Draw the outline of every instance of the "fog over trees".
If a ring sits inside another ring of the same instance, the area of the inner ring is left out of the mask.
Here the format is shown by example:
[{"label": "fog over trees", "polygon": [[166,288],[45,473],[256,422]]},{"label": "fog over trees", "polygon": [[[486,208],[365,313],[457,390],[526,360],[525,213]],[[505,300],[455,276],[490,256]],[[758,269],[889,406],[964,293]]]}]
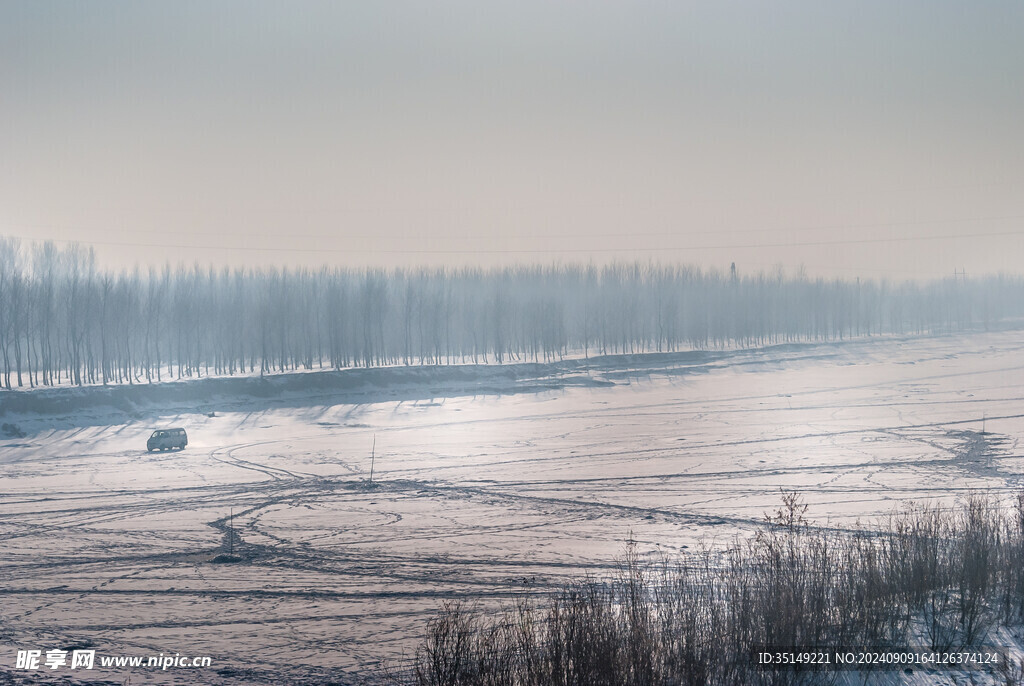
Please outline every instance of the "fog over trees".
[{"label": "fog over trees", "polygon": [[216,269],[197,266],[114,272],[98,269],[92,251],[75,244],[61,250],[52,243],[26,245],[0,237],[0,382],[5,389],[66,384],[146,383],[209,375],[254,374],[361,366],[551,361],[565,356],[657,352],[841,339],[882,334],[928,333],[987,326],[1024,313],[1024,280],[1018,277],[938,280],[924,284],[865,280],[826,280],[772,273],[722,273],[681,265],[648,264],[528,266],[491,269]]}]

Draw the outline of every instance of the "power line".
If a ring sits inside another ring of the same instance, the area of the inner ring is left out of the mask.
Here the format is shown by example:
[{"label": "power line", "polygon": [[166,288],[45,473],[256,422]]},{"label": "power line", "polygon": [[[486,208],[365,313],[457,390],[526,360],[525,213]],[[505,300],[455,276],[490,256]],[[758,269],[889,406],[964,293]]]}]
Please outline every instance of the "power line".
[{"label": "power line", "polygon": [[965,234],[950,234],[926,236],[895,237],[787,242],[683,246],[608,248],[454,249],[340,248],[315,247],[311,248],[238,246],[226,245],[197,245],[61,239],[42,239],[4,234],[5,238],[37,242],[49,241],[64,243],[114,247],[131,247],[190,250],[218,250],[231,251],[289,253],[386,254],[423,254],[446,255],[469,254],[562,254],[661,252],[680,252],[704,250],[724,250],[807,247],[966,239],[1011,236],[1024,236],[1024,230]]},{"label": "power line", "polygon": [[[949,225],[1024,220],[1024,215],[1005,215],[997,216],[928,220],[837,224],[801,225],[777,227],[742,228],[725,228],[685,232],[686,236],[751,234],[817,231],[841,231],[923,226]],[[555,234],[548,232],[534,234],[516,233],[517,238],[571,239],[588,238],[657,238],[679,236],[679,231],[659,231],[649,232],[618,231],[600,233],[588,232],[584,235],[574,234]],[[7,226],[19,229],[55,231],[105,231],[111,227],[58,226],[51,224],[36,224],[8,223]],[[278,239],[282,237],[281,233],[274,234],[243,232],[222,233],[220,237],[235,237],[249,240],[256,238]],[[287,230],[285,234],[289,239],[323,239],[331,236],[321,233],[296,233]],[[146,234],[165,235],[169,232],[164,229],[129,229],[132,234]],[[211,231],[174,230],[174,234],[180,236],[209,236]],[[479,233],[456,235],[449,235],[444,238],[463,240],[480,240]],[[351,238],[380,238],[380,233],[347,234]]]}]

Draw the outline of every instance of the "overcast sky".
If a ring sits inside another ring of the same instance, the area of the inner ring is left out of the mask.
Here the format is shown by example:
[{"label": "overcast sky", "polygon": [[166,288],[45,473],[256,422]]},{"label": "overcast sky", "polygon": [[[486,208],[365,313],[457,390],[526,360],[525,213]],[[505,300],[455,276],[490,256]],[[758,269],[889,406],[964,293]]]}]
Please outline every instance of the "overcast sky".
[{"label": "overcast sky", "polygon": [[101,262],[116,267],[165,263],[394,265],[651,260],[753,271],[804,266],[810,274],[906,278],[1024,270],[1024,3],[1014,1],[682,2],[572,2],[521,0],[514,2],[61,2],[0,0],[0,234],[94,244]]}]

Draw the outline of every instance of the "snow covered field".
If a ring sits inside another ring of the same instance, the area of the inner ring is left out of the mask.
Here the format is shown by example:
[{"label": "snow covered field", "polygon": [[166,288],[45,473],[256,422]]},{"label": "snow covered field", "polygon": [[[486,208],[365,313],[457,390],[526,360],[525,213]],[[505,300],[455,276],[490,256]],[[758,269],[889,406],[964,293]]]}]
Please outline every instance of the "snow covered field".
[{"label": "snow covered field", "polygon": [[[157,683],[316,682],[367,673],[386,659],[396,663],[416,646],[427,619],[446,598],[492,603],[582,574],[600,575],[614,565],[630,534],[645,553],[672,552],[749,533],[778,502],[780,489],[801,491],[817,525],[843,527],[883,515],[906,500],[953,500],[973,488],[1003,493],[1024,483],[1019,441],[1024,434],[1024,335],[1010,331],[921,338],[861,340],[837,344],[775,346],[766,350],[605,358],[562,365],[528,365],[528,374],[452,369],[398,384],[361,383],[347,390],[289,390],[264,398],[223,395],[118,409],[81,403],[82,393],[67,388],[69,410],[55,414],[7,413],[0,418],[25,433],[0,438],[0,665],[12,674],[17,649],[89,646],[106,655],[209,655],[214,665],[200,676],[187,669],[56,670],[63,677],[123,680],[128,673]],[[183,452],[147,453],[144,442],[154,427],[185,426],[191,443]],[[210,560],[228,551],[230,522],[237,533],[232,549],[243,561],[218,565]],[[368,483],[373,449],[375,481]]]}]

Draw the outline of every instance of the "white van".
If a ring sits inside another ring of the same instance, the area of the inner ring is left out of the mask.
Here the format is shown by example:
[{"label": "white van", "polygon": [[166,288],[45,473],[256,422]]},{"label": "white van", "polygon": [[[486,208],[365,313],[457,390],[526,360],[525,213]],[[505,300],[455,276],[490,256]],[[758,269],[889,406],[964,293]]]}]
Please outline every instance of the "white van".
[{"label": "white van", "polygon": [[172,429],[155,430],[147,441],[147,450],[151,452],[158,450],[184,449],[188,445],[188,440],[186,432],[183,428],[170,428]]}]

